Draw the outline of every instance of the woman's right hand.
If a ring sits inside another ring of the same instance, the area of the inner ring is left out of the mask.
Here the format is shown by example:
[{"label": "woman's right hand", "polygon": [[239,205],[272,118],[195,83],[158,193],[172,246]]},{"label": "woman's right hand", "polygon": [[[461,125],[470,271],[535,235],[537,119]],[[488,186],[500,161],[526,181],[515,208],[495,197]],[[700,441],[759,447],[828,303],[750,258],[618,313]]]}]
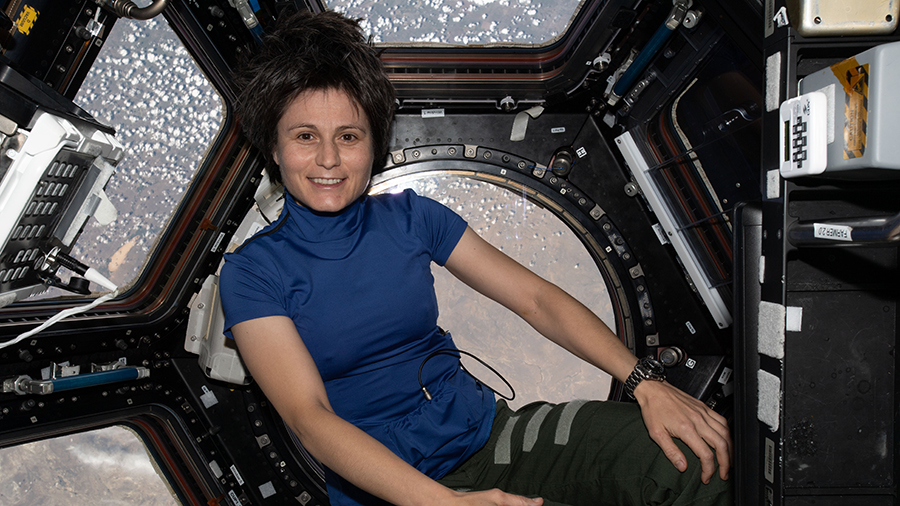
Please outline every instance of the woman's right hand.
[{"label": "woman's right hand", "polygon": [[492,490],[473,492],[456,492],[458,500],[453,503],[468,506],[541,506],[544,500],[540,498],[529,498],[504,492],[498,489],[490,489]]}]

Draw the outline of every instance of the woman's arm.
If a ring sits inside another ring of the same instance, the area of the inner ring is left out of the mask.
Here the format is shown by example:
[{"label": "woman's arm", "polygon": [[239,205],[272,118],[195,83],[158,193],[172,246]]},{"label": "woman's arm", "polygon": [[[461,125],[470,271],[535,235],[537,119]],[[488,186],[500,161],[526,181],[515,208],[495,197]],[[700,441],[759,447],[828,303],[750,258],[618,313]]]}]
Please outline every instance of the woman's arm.
[{"label": "woman's arm", "polygon": [[[489,244],[468,227],[445,265],[448,270],[466,284],[516,313],[543,335],[584,360],[607,372],[623,383],[636,365],[637,359],[608,327],[587,308],[555,285],[536,275]],[[665,382],[643,381],[634,390],[650,435],[676,467],[683,472],[687,468],[684,456],[671,439],[677,436],[688,445],[701,460],[703,482],[711,480],[718,459],[720,477],[727,478],[731,455],[731,442],[726,420],[699,401]]]},{"label": "woman's arm", "polygon": [[497,490],[471,494],[457,493],[435,482],[399,458],[378,441],[334,413],[329,403],[323,382],[312,358],[290,319],[282,316],[271,316],[238,323],[231,328],[244,363],[269,400],[309,452],[325,465],[355,485],[396,505],[433,505],[453,504],[527,506],[539,506],[542,501],[506,494]]}]

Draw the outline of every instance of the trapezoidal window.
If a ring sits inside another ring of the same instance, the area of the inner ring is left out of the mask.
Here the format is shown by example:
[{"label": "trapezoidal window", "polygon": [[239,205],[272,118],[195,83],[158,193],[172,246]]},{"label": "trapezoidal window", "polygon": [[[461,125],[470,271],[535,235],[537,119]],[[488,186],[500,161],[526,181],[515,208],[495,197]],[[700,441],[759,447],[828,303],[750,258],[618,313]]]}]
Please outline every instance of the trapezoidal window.
[{"label": "trapezoidal window", "polygon": [[[93,219],[89,219],[71,252],[72,256],[98,271],[120,287],[130,286],[138,277],[157,240],[179,204],[210,144],[219,131],[224,118],[224,108],[222,100],[164,19],[157,17],[146,21],[118,20],[75,99],[76,103],[99,121],[116,129],[116,138],[125,146],[125,155],[106,187],[106,192],[118,213],[117,219],[105,228]],[[72,295],[59,289],[51,289],[46,295]]]},{"label": "trapezoidal window", "polygon": [[0,450],[0,469],[4,470],[0,479],[0,503],[7,505],[101,504],[140,504],[148,506],[172,506],[181,504],[160,473],[142,440],[131,430],[118,425],[105,428],[62,436],[11,447]]},{"label": "trapezoidal window", "polygon": [[513,46],[537,47],[552,44],[564,34],[583,5],[583,0],[561,0],[549,2],[534,0],[430,0],[423,2],[413,2],[370,0],[324,0],[327,7],[353,17],[363,18],[362,27],[372,36],[375,43],[394,46],[415,43],[419,46],[426,44],[458,46],[464,45]]}]

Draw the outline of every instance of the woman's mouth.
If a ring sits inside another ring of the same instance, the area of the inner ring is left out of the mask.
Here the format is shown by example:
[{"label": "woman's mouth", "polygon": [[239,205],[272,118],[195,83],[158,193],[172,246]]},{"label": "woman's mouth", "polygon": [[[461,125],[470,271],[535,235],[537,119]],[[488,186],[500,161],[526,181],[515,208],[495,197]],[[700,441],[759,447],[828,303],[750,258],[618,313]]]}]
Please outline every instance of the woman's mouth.
[{"label": "woman's mouth", "polygon": [[344,180],[341,178],[309,178],[311,182],[321,185],[336,185]]}]

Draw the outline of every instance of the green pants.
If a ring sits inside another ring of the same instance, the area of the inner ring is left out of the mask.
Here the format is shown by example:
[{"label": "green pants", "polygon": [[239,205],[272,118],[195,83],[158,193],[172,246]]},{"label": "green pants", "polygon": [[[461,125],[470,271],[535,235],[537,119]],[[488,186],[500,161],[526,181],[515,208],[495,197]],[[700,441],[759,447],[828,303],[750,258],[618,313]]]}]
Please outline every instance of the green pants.
[{"label": "green pants", "polygon": [[486,445],[458,468],[438,481],[446,486],[459,490],[485,490],[495,488],[524,496],[544,498],[544,505],[596,506],[603,505],[733,505],[732,482],[721,480],[716,473],[708,486],[701,483],[701,463],[684,444],[676,440],[688,460],[688,470],[682,474],[670,462],[648,434],[636,404],[604,401],[574,401],[564,404],[532,403],[514,412],[500,400],[489,441]]}]

